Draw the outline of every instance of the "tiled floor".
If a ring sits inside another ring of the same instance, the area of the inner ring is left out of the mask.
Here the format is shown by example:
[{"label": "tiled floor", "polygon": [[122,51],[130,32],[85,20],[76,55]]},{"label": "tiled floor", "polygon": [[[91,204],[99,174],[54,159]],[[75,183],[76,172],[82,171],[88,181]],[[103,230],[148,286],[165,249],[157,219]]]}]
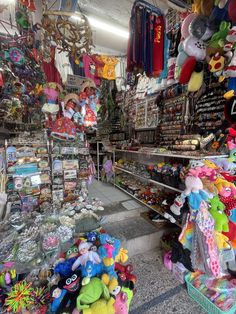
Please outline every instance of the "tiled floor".
[{"label": "tiled floor", "polygon": [[[131,258],[129,262],[133,264],[135,272],[138,278],[137,285],[136,284],[137,292],[134,297],[130,311],[130,314],[170,314],[174,313],[179,314],[203,314],[205,313],[188,295],[184,286],[179,283],[167,269],[163,266],[161,249],[156,249],[156,250],[143,254]],[[111,205],[111,209],[117,210],[113,203],[123,202],[126,200],[131,200],[131,198],[121,191],[110,185],[95,181],[89,188],[90,197],[97,197],[107,206]],[[128,203],[128,207],[133,204],[132,203]]]},{"label": "tiled floor", "polygon": [[132,199],[129,196],[122,192],[118,189],[107,183],[103,183],[99,181],[94,181],[89,187],[89,196],[92,197],[98,198],[102,201],[104,205],[108,205],[114,203]]}]

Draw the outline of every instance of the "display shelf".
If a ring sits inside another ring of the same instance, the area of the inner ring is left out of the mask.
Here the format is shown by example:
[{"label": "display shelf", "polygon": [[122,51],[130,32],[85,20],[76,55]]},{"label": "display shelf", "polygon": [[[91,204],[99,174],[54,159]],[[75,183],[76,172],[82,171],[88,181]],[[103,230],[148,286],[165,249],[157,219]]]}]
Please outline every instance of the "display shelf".
[{"label": "display shelf", "polygon": [[148,181],[150,183],[152,183],[166,188],[174,191],[182,193],[184,191],[160,182],[147,178],[141,176],[133,173],[123,168],[122,168],[115,166],[115,170],[116,169],[129,174],[138,178],[141,179]]},{"label": "display shelf", "polygon": [[[150,209],[156,212],[162,216],[164,217],[164,213],[163,213],[160,208],[158,211],[158,208],[147,204],[130,193],[126,191],[126,190],[122,188],[118,185],[114,183],[114,187],[115,186],[122,191],[134,199],[138,202]],[[173,223],[179,227],[182,227],[180,226],[182,225],[177,222]]]},{"label": "display shelf", "polygon": [[138,151],[126,150],[116,149],[113,151],[118,152],[122,152],[136,154],[140,154],[145,155],[143,154],[149,155],[165,157],[170,157],[188,159],[192,159],[197,160],[204,159],[209,158],[207,159],[220,158],[225,158],[229,156],[227,155],[201,155],[197,156],[183,155],[176,154],[170,153],[171,154],[165,153],[157,153],[145,151]]}]

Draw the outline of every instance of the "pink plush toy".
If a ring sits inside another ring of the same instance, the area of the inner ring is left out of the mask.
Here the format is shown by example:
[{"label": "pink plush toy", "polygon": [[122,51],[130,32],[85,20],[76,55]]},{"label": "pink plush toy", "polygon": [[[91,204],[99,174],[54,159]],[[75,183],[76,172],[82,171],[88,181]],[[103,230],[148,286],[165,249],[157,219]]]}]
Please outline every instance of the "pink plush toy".
[{"label": "pink plush toy", "polygon": [[117,295],[116,300],[114,306],[115,310],[115,314],[128,314],[128,298],[126,294],[127,293],[121,292]]}]

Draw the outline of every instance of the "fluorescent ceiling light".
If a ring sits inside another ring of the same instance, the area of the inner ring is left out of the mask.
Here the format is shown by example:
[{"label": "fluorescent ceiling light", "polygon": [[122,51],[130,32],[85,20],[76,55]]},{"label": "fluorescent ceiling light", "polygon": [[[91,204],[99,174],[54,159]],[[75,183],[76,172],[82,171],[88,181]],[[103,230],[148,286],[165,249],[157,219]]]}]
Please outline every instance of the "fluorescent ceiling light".
[{"label": "fluorescent ceiling light", "polygon": [[[89,16],[87,16],[89,22],[92,27],[108,32],[123,38],[128,39],[129,37],[129,32],[124,29],[123,28],[114,26],[111,24],[106,23],[99,20],[93,17]],[[80,22],[81,20],[80,16],[78,15],[73,15],[72,18]]]},{"label": "fluorescent ceiling light", "polygon": [[91,26],[95,28],[100,29],[118,36],[121,37],[128,39],[129,37],[129,32],[124,29],[123,29],[119,27],[114,26],[111,24],[106,23],[96,19],[96,18],[89,16],[88,15],[88,19]]}]

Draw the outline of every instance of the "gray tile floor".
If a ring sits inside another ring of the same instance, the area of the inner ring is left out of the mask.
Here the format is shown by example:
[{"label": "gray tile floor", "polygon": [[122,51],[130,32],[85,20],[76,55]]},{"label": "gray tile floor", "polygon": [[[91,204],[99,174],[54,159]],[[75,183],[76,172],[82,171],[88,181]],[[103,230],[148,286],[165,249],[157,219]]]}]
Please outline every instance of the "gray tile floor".
[{"label": "gray tile floor", "polygon": [[[137,288],[137,292],[133,299],[132,306],[130,310],[130,314],[169,314],[173,313],[180,314],[202,314],[206,313],[189,297],[184,286],[179,283],[167,269],[163,266],[161,249],[156,249],[156,250],[132,257],[129,262],[133,263],[135,274],[137,275],[138,279],[136,287]],[[107,206],[111,205],[111,208],[115,209],[114,203],[121,202],[132,199],[127,195],[109,184],[95,181],[89,188],[89,193],[90,197],[97,197]]]}]

